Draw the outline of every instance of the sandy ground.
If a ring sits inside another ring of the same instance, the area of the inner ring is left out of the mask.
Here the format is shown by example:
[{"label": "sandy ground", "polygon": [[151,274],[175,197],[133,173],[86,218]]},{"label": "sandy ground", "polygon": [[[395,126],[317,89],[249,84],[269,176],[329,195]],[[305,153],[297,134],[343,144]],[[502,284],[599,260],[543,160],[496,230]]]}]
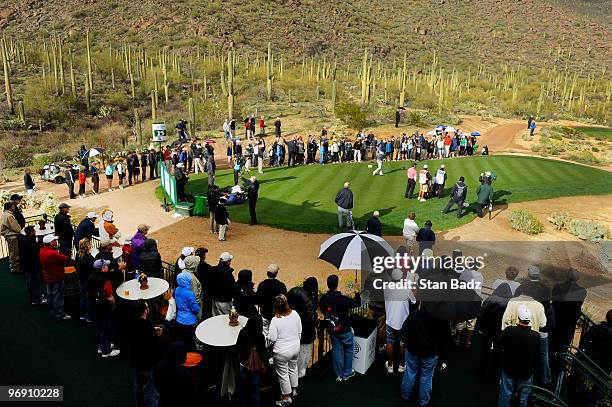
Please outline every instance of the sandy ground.
[{"label": "sandy ground", "polygon": [[[337,272],[334,267],[318,259],[319,247],[330,235],[301,233],[260,226],[252,226],[235,223],[230,225],[226,242],[221,243],[208,231],[209,223],[208,219],[194,217],[181,220],[173,218],[170,213],[165,213],[154,196],[154,190],[159,183],[155,180],[123,189],[91,195],[84,199],[71,200],[74,216],[78,218],[89,209],[99,212],[108,207],[115,212],[116,224],[125,236],[133,234],[140,223],[148,223],[151,227],[151,236],[159,241],[160,252],[165,260],[174,261],[184,246],[205,247],[209,249],[208,263],[216,264],[219,254],[225,250],[235,255],[233,265],[236,270],[247,268],[253,270],[255,282],[265,278],[266,267],[271,263],[278,263],[281,271],[280,278],[291,286],[312,275],[317,277],[322,285],[330,273]],[[568,211],[572,216],[605,224],[612,229],[612,208],[609,196],[587,196],[528,202],[495,208],[493,220],[477,219],[470,223],[440,235],[439,240],[464,242],[478,240],[505,242],[573,242],[574,250],[593,251],[566,231],[558,231],[545,219],[548,214],[555,211]],[[483,120],[479,117],[465,117],[461,128],[480,131],[483,135],[479,141],[481,145],[488,144],[492,152],[530,153],[517,143],[517,138],[527,125],[523,121],[504,119]],[[539,217],[544,225],[544,232],[533,237],[510,229],[505,212],[512,208],[528,209]],[[589,290],[588,309],[591,314],[599,317],[612,307],[611,285],[596,284]],[[551,243],[546,256],[579,267],[563,246]],[[56,193],[60,201],[67,199],[67,189],[65,185],[56,185],[39,181],[37,189]],[[489,284],[504,271],[496,268],[485,273],[485,279]],[[340,274],[344,285],[353,281],[355,273],[343,270]],[[530,257],[524,256],[521,271],[527,268]],[[389,134],[396,134],[398,129],[385,129]],[[14,183],[11,189],[19,190],[19,183]],[[389,241],[398,241],[398,238],[389,237]],[[216,148],[223,150],[221,142]]]}]

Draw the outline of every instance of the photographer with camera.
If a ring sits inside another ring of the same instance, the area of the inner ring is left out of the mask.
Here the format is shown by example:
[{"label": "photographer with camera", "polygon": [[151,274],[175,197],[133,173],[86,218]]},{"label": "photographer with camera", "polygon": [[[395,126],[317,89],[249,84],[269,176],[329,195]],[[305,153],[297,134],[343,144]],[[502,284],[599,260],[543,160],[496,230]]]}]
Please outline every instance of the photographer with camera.
[{"label": "photographer with camera", "polygon": [[491,204],[493,200],[494,193],[493,189],[491,185],[492,179],[490,175],[486,176],[486,173],[484,179],[481,175],[481,185],[477,188],[476,192],[477,196],[477,203],[476,210],[479,217],[482,218],[483,216],[483,208]]}]

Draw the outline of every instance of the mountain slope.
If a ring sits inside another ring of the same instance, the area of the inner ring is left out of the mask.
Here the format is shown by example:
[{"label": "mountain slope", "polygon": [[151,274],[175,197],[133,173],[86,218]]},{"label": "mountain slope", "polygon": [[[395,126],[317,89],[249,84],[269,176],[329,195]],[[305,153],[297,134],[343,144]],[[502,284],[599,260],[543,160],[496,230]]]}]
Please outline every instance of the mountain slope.
[{"label": "mountain slope", "polygon": [[254,0],[247,2],[236,0],[218,1],[179,0],[175,1],[141,0],[136,2],[91,0],[0,0],[0,28],[6,33],[13,33],[20,37],[35,37],[54,30],[75,35],[88,26],[94,34],[94,44],[105,46],[108,40],[155,46],[168,45],[173,47],[214,45],[225,46],[234,40],[236,46],[263,52],[268,41],[288,55],[333,54],[358,61],[364,46],[373,50],[375,58],[398,58],[406,51],[419,60],[430,55],[435,48],[449,62],[460,63],[481,59],[490,62],[518,63],[535,67],[549,66],[555,59],[561,67],[583,68],[594,71],[612,67],[612,32],[605,23],[610,17],[601,14],[609,0],[596,2],[560,0],[552,2],[537,0],[504,1],[500,0],[410,0],[399,2],[392,0],[338,0],[327,2],[316,0]]}]

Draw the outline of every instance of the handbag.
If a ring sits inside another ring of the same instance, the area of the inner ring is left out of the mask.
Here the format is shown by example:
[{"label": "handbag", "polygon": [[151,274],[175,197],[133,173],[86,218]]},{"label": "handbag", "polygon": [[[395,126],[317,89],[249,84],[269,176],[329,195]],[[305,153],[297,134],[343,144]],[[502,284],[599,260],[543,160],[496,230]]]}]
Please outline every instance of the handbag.
[{"label": "handbag", "polygon": [[265,373],[266,369],[266,365],[261,359],[257,351],[256,345],[253,345],[250,352],[249,356],[245,363],[245,367],[249,372],[258,373]]},{"label": "handbag", "polygon": [[170,298],[169,301],[168,307],[165,319],[168,321],[173,321],[176,317],[176,311],[177,311],[176,307],[176,303],[174,298]]}]

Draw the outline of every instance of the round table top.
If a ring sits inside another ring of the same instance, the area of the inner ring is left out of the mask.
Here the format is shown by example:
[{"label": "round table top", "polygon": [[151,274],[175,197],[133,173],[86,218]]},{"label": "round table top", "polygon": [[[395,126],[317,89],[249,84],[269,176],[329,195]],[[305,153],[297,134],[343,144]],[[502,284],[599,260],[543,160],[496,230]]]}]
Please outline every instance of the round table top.
[{"label": "round table top", "polygon": [[[121,247],[113,246],[112,249],[112,254],[114,259],[118,259],[123,256],[123,251]],[[91,255],[95,258],[96,256],[99,252],[98,248],[92,248],[91,251]]]},{"label": "round table top", "polygon": [[236,344],[240,330],[245,327],[248,320],[249,319],[243,316],[239,316],[239,325],[235,326],[229,326],[229,315],[219,315],[206,319],[197,326],[195,333],[198,340],[208,345],[222,347],[232,346]]},{"label": "round table top", "polygon": [[[38,237],[40,237],[55,233],[54,224],[52,223],[47,223],[44,230],[40,230],[40,225],[38,224],[33,225],[35,230],[37,238]],[[22,229],[21,234],[25,235],[25,229],[26,228]]]},{"label": "round table top", "polygon": [[169,289],[169,283],[163,279],[151,277],[148,277],[148,282],[149,288],[145,290],[140,289],[140,284],[137,279],[132,279],[121,284],[116,291],[118,296],[127,300],[138,300],[143,299],[145,300],[157,297],[164,294]]}]

